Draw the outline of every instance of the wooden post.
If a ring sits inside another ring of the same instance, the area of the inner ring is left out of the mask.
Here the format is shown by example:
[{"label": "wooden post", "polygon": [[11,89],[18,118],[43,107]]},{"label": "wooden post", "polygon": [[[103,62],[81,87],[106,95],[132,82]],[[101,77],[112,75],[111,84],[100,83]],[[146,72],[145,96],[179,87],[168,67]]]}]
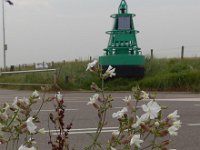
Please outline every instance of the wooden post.
[{"label": "wooden post", "polygon": [[92,62],[92,57],[90,55],[89,59],[89,62]]},{"label": "wooden post", "polygon": [[55,86],[57,83],[57,70],[56,70],[53,75],[53,80]]},{"label": "wooden post", "polygon": [[153,59],[153,49],[151,49],[151,59]]},{"label": "wooden post", "polygon": [[55,66],[55,64],[53,60],[52,62],[51,65],[52,63],[52,68],[56,67]]},{"label": "wooden post", "polygon": [[184,57],[184,46],[182,46],[181,49],[181,59],[185,58]]}]

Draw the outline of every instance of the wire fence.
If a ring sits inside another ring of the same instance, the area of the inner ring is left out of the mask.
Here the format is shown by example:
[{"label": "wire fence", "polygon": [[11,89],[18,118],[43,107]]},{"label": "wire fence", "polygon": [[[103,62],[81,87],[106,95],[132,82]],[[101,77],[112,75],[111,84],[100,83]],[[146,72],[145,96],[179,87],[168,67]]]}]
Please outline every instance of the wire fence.
[{"label": "wire fence", "polygon": [[148,56],[152,58],[180,58],[184,59],[182,58],[195,57],[200,57],[200,46],[182,46],[180,47],[169,48],[163,49],[165,48],[158,49],[160,48],[156,49],[152,49],[148,51],[145,51],[147,52],[143,54],[146,56]]},{"label": "wire fence", "polygon": [[4,82],[0,82],[0,85],[5,85],[14,86],[12,85],[19,86],[49,86],[56,85],[57,81],[57,70],[55,69],[41,69],[39,70],[34,70],[18,71],[12,71],[4,72],[0,72],[0,76],[6,76],[10,75],[23,74],[33,73],[46,72],[52,72],[53,82],[52,84],[32,83],[20,83]]},{"label": "wire fence", "polygon": [[[142,50],[144,56],[145,55],[146,57],[157,58],[181,58],[196,57],[200,57],[200,45],[195,45],[197,46],[185,46],[166,48],[157,48],[146,50]],[[11,71],[19,71],[28,70],[47,69],[51,69],[55,68],[56,64],[61,64],[69,62],[66,60],[62,60],[64,61],[54,63],[54,61],[50,62],[33,63],[29,64],[23,64],[7,66],[6,68],[0,68],[0,72]],[[89,56],[86,58],[79,58],[72,61],[90,61],[93,59],[98,59],[99,56],[93,56],[95,57]]]}]

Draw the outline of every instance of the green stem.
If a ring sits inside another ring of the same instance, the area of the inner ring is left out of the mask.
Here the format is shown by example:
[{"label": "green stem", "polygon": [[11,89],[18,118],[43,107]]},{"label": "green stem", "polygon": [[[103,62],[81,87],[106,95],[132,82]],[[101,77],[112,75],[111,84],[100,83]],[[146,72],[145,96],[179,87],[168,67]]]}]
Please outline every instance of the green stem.
[{"label": "green stem", "polygon": [[16,150],[18,149],[19,140],[19,136],[20,136],[18,133],[17,138],[17,143]]},{"label": "green stem", "polygon": [[45,102],[45,92],[42,97],[42,105],[41,103],[40,107],[35,115],[35,116],[39,116],[38,115],[40,112]]},{"label": "green stem", "polygon": [[11,134],[7,142],[6,146],[6,150],[8,149],[8,143],[9,143],[12,136],[12,134]]},{"label": "green stem", "polygon": [[101,92],[103,99],[105,99],[104,90],[104,78],[102,76],[101,83]]},{"label": "green stem", "polygon": [[151,150],[153,150],[155,146],[156,138],[158,138],[154,135],[153,143],[152,146]]},{"label": "green stem", "polygon": [[144,141],[149,137],[150,133],[149,131],[148,134],[144,137]]},{"label": "green stem", "polygon": [[[104,111],[103,109],[102,115],[103,117],[99,120],[98,127],[96,131],[95,138],[94,136],[93,143],[91,145],[84,149],[90,150],[91,150],[91,149],[96,147],[97,141],[102,131],[103,127],[105,123],[106,117],[106,113],[107,109],[105,109]],[[101,76],[101,92],[103,100],[103,107],[100,108],[104,108],[102,109],[106,108],[107,101],[105,101],[106,99],[105,100],[104,87],[104,79],[102,75]]]},{"label": "green stem", "polygon": [[19,108],[16,113],[15,111],[15,114],[11,121],[10,122],[7,126],[8,128],[10,126],[17,116],[17,115],[19,111]]}]

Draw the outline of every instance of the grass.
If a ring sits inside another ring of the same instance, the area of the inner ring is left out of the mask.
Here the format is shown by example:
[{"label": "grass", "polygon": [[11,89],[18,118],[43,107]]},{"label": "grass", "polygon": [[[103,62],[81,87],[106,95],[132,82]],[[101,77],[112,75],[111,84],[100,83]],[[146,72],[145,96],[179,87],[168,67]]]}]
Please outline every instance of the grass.
[{"label": "grass", "polygon": [[[133,86],[138,85],[143,89],[147,90],[172,91],[185,91],[200,92],[200,58],[186,58],[182,60],[180,59],[152,59],[146,58],[145,69],[145,77],[140,80],[124,78],[117,78],[107,81],[106,82],[106,86],[107,90],[119,91],[120,90],[130,90]],[[101,84],[97,77],[93,74],[85,71],[88,61],[76,61],[74,62],[62,62],[56,63],[51,67],[57,69],[57,83],[61,89],[66,90],[90,90],[90,86],[91,82],[96,82],[97,84]],[[12,75],[2,75],[0,78],[0,83],[32,83],[53,84],[53,74],[45,72],[46,73],[35,73]],[[17,86],[18,89],[32,89],[39,88],[39,86]],[[28,66],[22,70],[33,69],[33,66]],[[16,86],[5,86],[3,87],[10,88],[16,88]]]}]

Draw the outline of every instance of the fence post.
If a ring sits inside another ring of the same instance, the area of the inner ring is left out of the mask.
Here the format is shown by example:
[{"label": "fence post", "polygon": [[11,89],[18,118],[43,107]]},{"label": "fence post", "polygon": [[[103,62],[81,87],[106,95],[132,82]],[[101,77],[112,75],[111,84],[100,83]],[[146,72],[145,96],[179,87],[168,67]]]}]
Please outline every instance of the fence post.
[{"label": "fence post", "polygon": [[181,59],[185,58],[184,57],[184,46],[182,46],[181,49]]},{"label": "fence post", "polygon": [[57,70],[56,70],[53,75],[53,79],[54,81],[53,80],[55,86],[57,83]]},{"label": "fence post", "polygon": [[151,59],[153,59],[153,49],[151,49]]},{"label": "fence post", "polygon": [[89,59],[89,62],[92,62],[92,57],[90,55]]}]

